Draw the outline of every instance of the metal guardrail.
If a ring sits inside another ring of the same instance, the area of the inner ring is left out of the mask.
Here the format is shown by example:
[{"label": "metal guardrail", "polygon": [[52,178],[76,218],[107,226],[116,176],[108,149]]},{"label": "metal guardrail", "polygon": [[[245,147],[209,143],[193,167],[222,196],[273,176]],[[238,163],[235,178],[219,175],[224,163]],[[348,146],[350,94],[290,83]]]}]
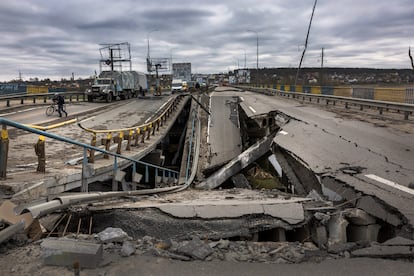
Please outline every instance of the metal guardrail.
[{"label": "metal guardrail", "polygon": [[[348,110],[350,104],[351,105],[358,106],[361,111],[365,108],[377,108],[380,114],[382,115],[384,111],[392,110],[403,113],[405,120],[408,120],[410,115],[414,114],[414,104],[410,104],[373,100],[354,98],[316,94],[305,93],[295,92],[288,92],[274,89],[264,88],[247,88],[251,91],[261,93],[268,95],[276,95],[296,99],[301,99],[304,101],[308,100],[310,102],[315,99],[318,104],[322,99],[327,106],[331,102],[334,106],[337,103],[343,103]],[[246,87],[237,87],[239,88],[246,89]]]},{"label": "metal guardrail", "polygon": [[[114,176],[116,175],[118,168],[118,158],[132,162],[134,173],[136,170],[136,164],[144,165],[146,173],[149,173],[148,166],[164,172],[167,172],[169,176],[174,177],[178,179],[179,172],[148,163],[115,153],[109,151],[64,137],[28,126],[4,118],[0,118],[0,123],[2,127],[0,138],[0,180],[6,180],[8,150],[9,138],[7,128],[9,126],[40,135],[40,136],[54,139],[63,142],[78,146],[83,148],[82,178],[81,192],[88,192],[88,187],[86,179],[87,154],[87,150],[100,152],[106,155],[114,156],[114,167],[113,165]],[[113,191],[117,190],[113,184]]]},{"label": "metal guardrail", "polygon": [[[105,137],[100,140],[108,152],[111,145],[111,140],[118,144],[117,154],[121,154],[122,142],[123,140],[127,140],[127,144],[125,150],[129,151],[131,148],[133,138],[135,142],[133,146],[138,146],[139,140],[142,144],[147,140],[149,140],[151,135],[155,135],[155,131],[159,131],[159,128],[162,127],[171,114],[176,108],[178,104],[185,95],[180,95],[173,98],[168,102],[164,108],[164,111],[155,118],[149,122],[142,125],[119,129],[105,130],[99,130],[88,128],[82,125],[82,121],[78,122],[78,126],[82,129],[88,132],[92,133],[91,145],[96,147],[97,141],[97,134],[105,134]],[[94,151],[90,151],[90,155],[88,159],[88,163],[94,163]],[[117,137],[113,137],[113,133],[118,133]],[[104,158],[108,158],[108,156],[104,154]]]},{"label": "metal guardrail", "polygon": [[[16,100],[20,100],[20,104],[22,105],[28,100],[32,100],[32,103],[35,104],[37,100],[43,101],[43,103],[47,103],[47,100],[52,98],[54,97],[54,93],[47,93],[31,94],[23,93],[25,94],[19,93],[21,94],[16,94],[10,95],[0,96],[0,102],[2,101],[6,102],[6,107],[11,107],[11,102]],[[75,99],[77,100],[75,101],[80,101],[80,98],[82,98],[82,101],[86,101],[86,97],[84,92],[61,92],[58,94],[61,94],[71,102]]]}]

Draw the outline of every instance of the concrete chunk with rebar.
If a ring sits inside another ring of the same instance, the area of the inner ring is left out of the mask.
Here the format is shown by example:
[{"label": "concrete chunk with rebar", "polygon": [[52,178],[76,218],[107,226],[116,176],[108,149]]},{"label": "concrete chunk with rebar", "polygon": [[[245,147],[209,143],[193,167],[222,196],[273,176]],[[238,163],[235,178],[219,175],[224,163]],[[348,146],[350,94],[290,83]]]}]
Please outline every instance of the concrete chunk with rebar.
[{"label": "concrete chunk with rebar", "polygon": [[103,247],[101,244],[97,244],[90,242],[76,240],[66,239],[46,239],[41,243],[42,253],[42,257],[45,265],[64,266],[72,266],[77,262],[81,268],[97,268],[103,257]]}]

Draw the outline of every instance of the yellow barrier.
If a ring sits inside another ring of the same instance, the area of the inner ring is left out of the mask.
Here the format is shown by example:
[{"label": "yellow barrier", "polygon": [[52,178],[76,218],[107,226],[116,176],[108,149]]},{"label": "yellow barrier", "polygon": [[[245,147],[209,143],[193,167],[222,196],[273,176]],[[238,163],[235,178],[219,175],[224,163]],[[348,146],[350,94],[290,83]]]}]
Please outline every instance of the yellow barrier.
[{"label": "yellow barrier", "polygon": [[387,101],[403,103],[405,102],[405,98],[406,90],[405,88],[375,88],[374,93],[374,100]]},{"label": "yellow barrier", "polygon": [[[404,103],[414,101],[414,92],[412,92],[414,88],[399,87],[383,88],[385,87],[380,88],[366,87],[374,90],[374,100],[395,102]],[[354,88],[350,86],[341,86],[335,87],[334,85],[333,90],[333,96],[349,97],[353,97]],[[322,86],[306,86],[306,90],[310,88],[310,94],[322,94]],[[282,90],[286,92],[290,92],[291,85],[287,84],[277,84],[273,86],[278,90]],[[304,92],[304,87],[301,85],[297,85],[295,88],[295,92]],[[361,93],[364,95],[367,93]],[[372,97],[366,97],[371,99]],[[262,85],[263,88],[265,85]]]},{"label": "yellow barrier", "polygon": [[289,92],[290,90],[290,85],[285,84],[284,87],[284,91]]},{"label": "yellow barrier", "polygon": [[311,89],[311,94],[321,94],[321,87],[319,86],[312,86]]},{"label": "yellow barrier", "polygon": [[26,92],[29,94],[33,94],[48,93],[48,87],[46,86],[37,86],[29,85],[28,87],[27,85]]},{"label": "yellow barrier", "polygon": [[352,87],[334,87],[334,94],[332,95],[337,96],[348,97],[352,97]]}]

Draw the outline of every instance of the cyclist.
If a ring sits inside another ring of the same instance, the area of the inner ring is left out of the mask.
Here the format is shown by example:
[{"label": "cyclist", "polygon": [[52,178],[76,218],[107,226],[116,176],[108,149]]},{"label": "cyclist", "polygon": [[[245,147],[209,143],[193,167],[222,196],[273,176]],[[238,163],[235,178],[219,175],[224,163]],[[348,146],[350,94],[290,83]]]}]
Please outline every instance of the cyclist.
[{"label": "cyclist", "polygon": [[62,117],[62,112],[66,114],[65,115],[67,118],[67,113],[64,109],[65,100],[63,96],[57,93],[55,93],[55,95],[52,101],[58,105],[58,109],[59,117]]}]

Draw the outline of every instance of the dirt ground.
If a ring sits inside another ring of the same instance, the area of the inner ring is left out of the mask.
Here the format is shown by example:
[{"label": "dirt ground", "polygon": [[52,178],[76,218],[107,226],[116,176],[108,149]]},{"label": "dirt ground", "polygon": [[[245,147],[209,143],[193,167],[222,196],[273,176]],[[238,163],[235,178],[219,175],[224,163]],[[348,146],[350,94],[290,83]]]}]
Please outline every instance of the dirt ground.
[{"label": "dirt ground", "polygon": [[[117,252],[105,255],[106,264],[96,269],[81,269],[79,275],[100,275],[104,276],[115,275],[233,275],[353,275],[411,275],[414,268],[414,263],[398,260],[388,260],[364,258],[346,259],[335,260],[331,259],[316,263],[284,264],[273,264],[256,262],[252,263],[231,261],[182,261],[150,255],[142,255],[138,254],[127,257],[121,257]],[[53,276],[58,275],[63,276],[75,275],[73,268],[50,266],[43,265],[41,257],[40,244],[32,244],[27,246],[13,249],[0,254],[0,275],[32,275]]]}]

